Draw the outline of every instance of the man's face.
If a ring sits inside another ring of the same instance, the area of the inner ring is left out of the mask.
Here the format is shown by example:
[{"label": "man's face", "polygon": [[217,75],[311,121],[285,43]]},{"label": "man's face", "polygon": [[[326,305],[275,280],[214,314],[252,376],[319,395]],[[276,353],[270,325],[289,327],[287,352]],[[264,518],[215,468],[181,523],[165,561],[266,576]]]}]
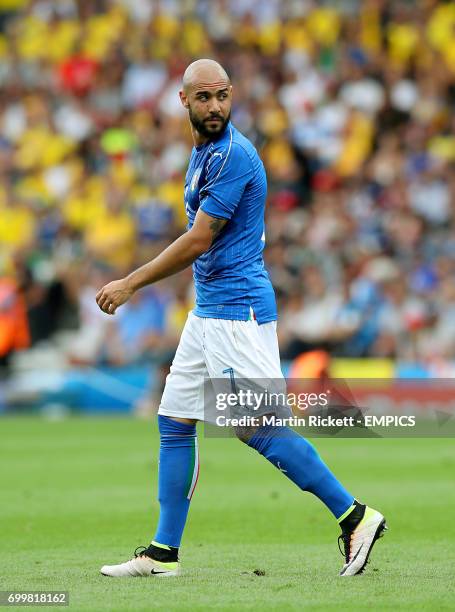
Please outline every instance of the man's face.
[{"label": "man's face", "polygon": [[232,87],[228,84],[218,84],[214,86],[197,86],[192,88],[189,92],[181,94],[182,103],[188,110],[191,123],[200,135],[210,140],[215,138],[223,132],[230,118],[232,98]]}]

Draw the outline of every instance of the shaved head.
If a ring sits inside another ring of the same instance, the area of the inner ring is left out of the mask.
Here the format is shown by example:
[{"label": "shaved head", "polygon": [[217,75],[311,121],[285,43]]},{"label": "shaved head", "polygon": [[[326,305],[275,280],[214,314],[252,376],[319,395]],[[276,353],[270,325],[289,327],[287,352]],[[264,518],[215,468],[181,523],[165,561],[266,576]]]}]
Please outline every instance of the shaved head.
[{"label": "shaved head", "polygon": [[199,87],[213,87],[219,85],[230,85],[230,80],[224,68],[216,61],[209,59],[199,59],[190,64],[185,71],[183,78],[183,88],[185,92],[189,92],[192,89]]},{"label": "shaved head", "polygon": [[182,89],[179,93],[182,104],[188,111],[194,141],[198,144],[218,138],[224,131],[230,119],[232,96],[232,88],[230,79],[225,70],[218,62],[210,59],[200,59],[190,64],[185,71],[183,78]]}]

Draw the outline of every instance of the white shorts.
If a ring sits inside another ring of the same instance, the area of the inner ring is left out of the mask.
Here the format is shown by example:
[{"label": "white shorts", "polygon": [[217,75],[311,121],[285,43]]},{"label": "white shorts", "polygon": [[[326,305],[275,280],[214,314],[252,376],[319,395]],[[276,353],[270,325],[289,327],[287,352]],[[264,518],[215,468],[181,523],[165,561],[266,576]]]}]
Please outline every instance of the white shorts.
[{"label": "white shorts", "polygon": [[211,420],[207,415],[207,382],[223,379],[229,380],[231,375],[238,379],[270,379],[284,381],[281,369],[278,343],[276,331],[276,321],[258,325],[256,320],[242,321],[206,318],[199,317],[190,312],[187,319],[166,383],[158,413],[162,415],[201,420]]}]

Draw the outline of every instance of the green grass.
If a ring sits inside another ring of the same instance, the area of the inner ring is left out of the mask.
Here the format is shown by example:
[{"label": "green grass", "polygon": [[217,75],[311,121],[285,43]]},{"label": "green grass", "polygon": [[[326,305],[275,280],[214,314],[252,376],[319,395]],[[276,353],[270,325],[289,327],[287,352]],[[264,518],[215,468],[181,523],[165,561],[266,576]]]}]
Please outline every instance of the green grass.
[{"label": "green grass", "polygon": [[[156,498],[158,440],[155,423],[129,419],[72,419],[54,422],[25,417],[0,419],[0,531],[1,555],[0,590],[69,590],[71,610],[289,610],[408,609],[433,610],[454,609],[455,533],[455,451],[452,439],[381,440],[315,440],[316,446],[331,467],[353,493],[385,513],[390,528],[385,538],[378,542],[365,575],[345,580],[337,576],[343,560],[337,549],[338,526],[318,500],[302,492],[253,451],[235,440],[207,439],[200,435],[201,473],[181,551],[184,572],[181,577],[165,580],[131,579],[116,580],[99,576],[99,566],[128,559],[137,545],[147,544],[153,535],[158,513]],[[254,575],[255,568],[265,571],[265,576]]]}]

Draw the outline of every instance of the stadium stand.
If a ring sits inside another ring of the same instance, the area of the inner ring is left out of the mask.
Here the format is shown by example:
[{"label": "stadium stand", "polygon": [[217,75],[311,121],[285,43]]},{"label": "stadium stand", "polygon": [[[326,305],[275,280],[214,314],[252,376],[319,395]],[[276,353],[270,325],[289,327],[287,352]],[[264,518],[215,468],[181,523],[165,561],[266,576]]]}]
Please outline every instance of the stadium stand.
[{"label": "stadium stand", "polygon": [[[280,319],[279,333],[283,359],[292,360],[307,350],[321,349],[338,358],[379,358],[446,371],[455,354],[455,3],[432,0],[380,0],[321,2],[306,0],[109,0],[32,0],[3,0],[0,7],[0,296],[2,313],[16,300],[16,313],[25,306],[29,325],[21,321],[21,339],[1,343],[0,360],[16,372],[39,365],[52,371],[80,367],[135,368],[140,361],[165,367],[192,302],[191,272],[144,292],[112,320],[95,308],[94,295],[102,283],[150,259],[184,229],[183,179],[191,147],[187,118],[177,96],[183,69],[193,58],[217,58],[230,72],[236,92],[232,120],[257,146],[266,165],[269,183],[266,262],[278,296]],[[12,320],[1,314],[0,337]],[[13,352],[30,344],[30,349],[13,356]]]}]

